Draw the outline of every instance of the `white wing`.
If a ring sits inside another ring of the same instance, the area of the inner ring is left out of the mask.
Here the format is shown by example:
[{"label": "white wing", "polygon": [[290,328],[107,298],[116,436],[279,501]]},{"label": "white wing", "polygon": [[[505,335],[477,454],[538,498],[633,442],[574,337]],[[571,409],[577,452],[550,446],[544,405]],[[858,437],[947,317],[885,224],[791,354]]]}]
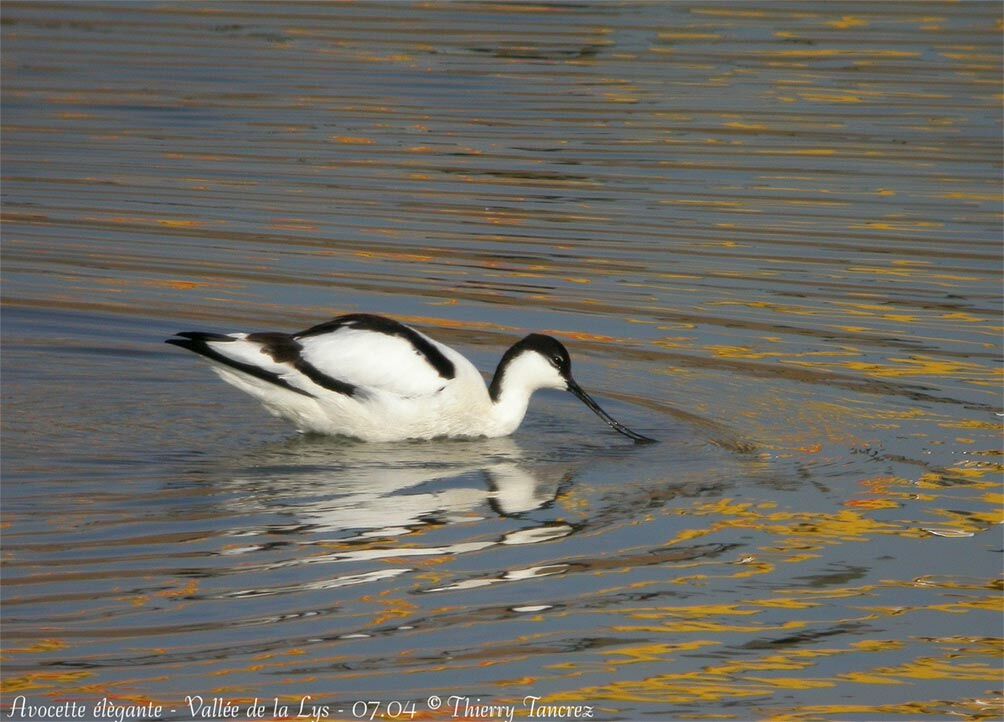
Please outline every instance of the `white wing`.
[{"label": "white wing", "polygon": [[452,358],[457,355],[451,349],[406,326],[382,317],[355,314],[341,317],[298,334],[294,338],[301,345],[300,357],[324,375],[366,390],[379,391],[410,398],[435,394],[455,377],[457,370]]},{"label": "white wing", "polygon": [[329,391],[349,396],[370,393],[385,393],[406,398],[428,396],[441,391],[460,371],[478,376],[467,360],[451,349],[410,328],[390,319],[364,314],[350,314],[313,327],[294,336],[276,332],[223,334],[199,332],[183,332],[169,342],[205,356],[215,363],[297,393],[318,397]]}]

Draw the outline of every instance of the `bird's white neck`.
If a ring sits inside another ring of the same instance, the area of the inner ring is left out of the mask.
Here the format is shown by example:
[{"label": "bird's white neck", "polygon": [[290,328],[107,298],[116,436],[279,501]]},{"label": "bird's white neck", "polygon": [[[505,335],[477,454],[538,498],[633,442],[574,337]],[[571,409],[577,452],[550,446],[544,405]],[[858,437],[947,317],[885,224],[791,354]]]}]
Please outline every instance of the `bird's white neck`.
[{"label": "bird's white neck", "polygon": [[566,382],[544,357],[535,352],[512,353],[512,348],[502,359],[491,384],[490,393],[492,402],[491,411],[493,422],[502,434],[512,433],[521,423],[526,413],[531,396],[539,388],[565,388]]},{"label": "bird's white neck", "polygon": [[524,419],[534,389],[515,382],[502,383],[500,391],[491,406],[491,416],[500,434],[507,435],[515,431]]}]

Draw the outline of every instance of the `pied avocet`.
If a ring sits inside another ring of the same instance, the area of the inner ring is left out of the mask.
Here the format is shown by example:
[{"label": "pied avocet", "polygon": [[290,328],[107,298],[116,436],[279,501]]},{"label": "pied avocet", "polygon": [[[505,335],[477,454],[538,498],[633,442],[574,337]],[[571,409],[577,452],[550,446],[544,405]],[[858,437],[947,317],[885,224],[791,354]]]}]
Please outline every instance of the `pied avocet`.
[{"label": "pied avocet", "polygon": [[230,333],[182,332],[165,341],[204,356],[222,379],[259,400],[272,413],[292,421],[300,431],[355,437],[369,442],[444,437],[497,437],[512,434],[523,420],[533,391],[545,388],[569,390],[615,430],[638,442],[654,441],[625,427],[604,411],[572,378],[569,353],[558,340],[543,334],[530,334],[506,350],[488,387],[476,367],[457,351],[395,320],[371,314],[347,314],[297,333]]}]

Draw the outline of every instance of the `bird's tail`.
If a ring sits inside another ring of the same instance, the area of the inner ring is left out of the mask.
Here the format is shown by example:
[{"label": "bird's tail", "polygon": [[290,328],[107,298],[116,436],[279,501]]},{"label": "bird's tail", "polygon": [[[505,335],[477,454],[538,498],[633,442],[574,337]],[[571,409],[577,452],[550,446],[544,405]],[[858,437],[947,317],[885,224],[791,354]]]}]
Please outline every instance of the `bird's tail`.
[{"label": "bird's tail", "polygon": [[229,335],[209,332],[178,332],[174,338],[165,339],[166,343],[181,347],[198,354],[215,363],[296,393],[308,396],[314,396],[308,392],[291,384],[283,375],[288,374],[291,368],[262,353],[262,345],[249,340],[246,334]]}]

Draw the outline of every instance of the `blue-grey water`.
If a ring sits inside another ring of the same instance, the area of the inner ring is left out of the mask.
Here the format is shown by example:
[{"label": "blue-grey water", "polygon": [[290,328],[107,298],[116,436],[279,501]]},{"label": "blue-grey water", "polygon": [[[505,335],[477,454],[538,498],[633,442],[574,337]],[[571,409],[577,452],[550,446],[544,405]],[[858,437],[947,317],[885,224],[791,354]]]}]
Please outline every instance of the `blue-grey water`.
[{"label": "blue-grey water", "polygon": [[[2,9],[3,228],[2,715],[28,719],[27,705],[160,705],[159,719],[192,720],[195,696],[282,718],[308,697],[326,719],[502,719],[463,704],[512,706],[526,719],[528,698],[563,709],[550,719],[653,720],[716,719],[829,720],[998,719],[1001,713],[1001,5],[989,2],[341,3],[5,2]],[[614,416],[661,443],[639,447],[612,432],[569,394],[539,393],[521,429],[508,439],[384,444],[301,436],[163,339],[178,330],[298,330],[345,312],[390,314],[455,347],[489,373],[508,344],[532,330],[556,335],[571,349],[576,377]]]}]

